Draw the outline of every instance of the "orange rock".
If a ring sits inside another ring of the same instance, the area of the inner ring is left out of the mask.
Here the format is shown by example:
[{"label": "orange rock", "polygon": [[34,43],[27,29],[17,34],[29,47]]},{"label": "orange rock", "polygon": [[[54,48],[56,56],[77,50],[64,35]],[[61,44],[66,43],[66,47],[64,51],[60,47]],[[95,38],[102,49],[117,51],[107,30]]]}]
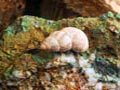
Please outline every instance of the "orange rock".
[{"label": "orange rock", "polygon": [[67,6],[67,8],[74,10],[73,11],[78,13],[83,16],[98,16],[109,11],[114,11],[112,12],[120,13],[120,0],[64,0],[64,4],[65,2]]}]

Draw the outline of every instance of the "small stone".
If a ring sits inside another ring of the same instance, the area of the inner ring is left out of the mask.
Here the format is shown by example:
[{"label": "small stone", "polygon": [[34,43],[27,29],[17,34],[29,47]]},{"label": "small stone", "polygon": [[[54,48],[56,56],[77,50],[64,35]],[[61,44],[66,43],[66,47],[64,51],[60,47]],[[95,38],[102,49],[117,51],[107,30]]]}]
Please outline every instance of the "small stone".
[{"label": "small stone", "polygon": [[14,76],[17,78],[24,78],[24,76],[23,71],[19,71],[15,70],[17,71],[13,71],[12,75],[13,73],[13,77]]},{"label": "small stone", "polygon": [[91,66],[91,65],[88,61],[88,60],[83,59],[82,57],[79,61],[79,63],[80,67],[85,68],[87,68]]},{"label": "small stone", "polygon": [[102,83],[97,83],[95,86],[95,90],[104,90],[102,89],[103,85]]},{"label": "small stone", "polygon": [[45,78],[47,81],[51,81],[51,77],[49,73],[45,73]]},{"label": "small stone", "polygon": [[93,77],[90,77],[88,80],[90,86],[94,86],[97,82],[98,80]]},{"label": "small stone", "polygon": [[72,67],[72,71],[75,73],[78,72],[78,69],[74,67],[73,69]]},{"label": "small stone", "polygon": [[71,86],[75,86],[75,82],[69,82]]},{"label": "small stone", "polygon": [[28,77],[32,76],[31,75],[31,72],[30,71],[26,71],[27,78]]},{"label": "small stone", "polygon": [[96,57],[94,53],[92,53],[89,58],[90,60],[94,61]]},{"label": "small stone", "polygon": [[65,85],[58,85],[57,84],[58,90],[65,90]]},{"label": "small stone", "polygon": [[7,81],[7,85],[10,86],[17,86],[17,83],[12,81]]},{"label": "small stone", "polygon": [[67,54],[69,55],[62,54],[61,59],[61,61],[69,63],[73,65],[75,62],[76,64],[76,60],[73,54]]},{"label": "small stone", "polygon": [[62,71],[60,72],[60,76],[62,76],[62,78],[66,78],[68,76],[66,72]]}]

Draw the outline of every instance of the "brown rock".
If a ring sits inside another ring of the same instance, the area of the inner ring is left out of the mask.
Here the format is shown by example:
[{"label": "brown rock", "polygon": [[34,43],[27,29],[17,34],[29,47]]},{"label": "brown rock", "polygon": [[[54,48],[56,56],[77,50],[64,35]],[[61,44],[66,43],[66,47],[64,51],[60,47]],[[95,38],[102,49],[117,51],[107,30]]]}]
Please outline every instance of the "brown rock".
[{"label": "brown rock", "polygon": [[0,31],[7,25],[13,21],[15,18],[16,20],[16,17],[21,15],[25,7],[24,0],[0,0]]},{"label": "brown rock", "polygon": [[78,13],[83,16],[98,16],[109,11],[114,11],[112,12],[120,13],[120,0],[64,0],[64,4],[65,2],[67,6],[67,8],[74,10],[73,11]]}]

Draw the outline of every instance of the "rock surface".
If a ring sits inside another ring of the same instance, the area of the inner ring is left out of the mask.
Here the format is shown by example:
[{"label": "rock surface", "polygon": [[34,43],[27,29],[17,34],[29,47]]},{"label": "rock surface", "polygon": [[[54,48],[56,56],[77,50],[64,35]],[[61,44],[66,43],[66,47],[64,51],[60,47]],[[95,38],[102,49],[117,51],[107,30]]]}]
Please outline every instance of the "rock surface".
[{"label": "rock surface", "polygon": [[[46,88],[46,90],[58,90],[58,88],[65,90],[66,90],[62,88],[68,88],[66,89],[69,90],[75,90],[75,89],[88,87],[88,84],[93,86],[97,81],[106,82],[106,84],[111,81],[119,84],[120,78],[120,51],[119,53],[120,47],[120,31],[119,14],[114,14],[110,12],[100,17],[91,18],[91,17],[87,18],[81,17],[70,19],[64,19],[56,21],[53,21],[45,19],[32,16],[26,16],[20,17],[12,24],[7,27],[2,34],[0,41],[0,76],[3,78],[0,78],[1,82],[0,83],[3,86],[14,88],[12,87],[20,88],[16,90],[23,90],[27,87],[25,86],[27,85],[29,89],[27,90],[35,89],[40,90],[37,88]],[[45,51],[40,49],[39,47],[41,44],[45,39],[47,37],[53,32],[69,26],[75,27],[80,29],[84,31],[87,35],[90,42],[90,46],[88,50],[86,52],[82,53],[77,53],[70,51],[64,53],[54,52]],[[96,87],[95,88],[99,87],[100,88],[105,85],[98,83]],[[64,82],[64,78],[66,79],[65,82],[65,86],[61,85],[61,81]],[[83,75],[85,75],[85,77],[90,77],[86,80]],[[78,82],[85,80],[85,82],[81,83]],[[4,89],[5,88],[0,86],[0,88]],[[10,89],[8,90],[12,90],[14,89]],[[64,73],[64,76],[60,76],[63,75]],[[81,85],[82,83],[83,87]],[[116,85],[115,88],[117,88]],[[71,53],[73,54],[68,54]],[[72,78],[75,77],[77,78]]]},{"label": "rock surface", "polygon": [[25,7],[24,0],[0,0],[0,30],[1,30],[9,24],[19,16],[21,15]]},{"label": "rock surface", "polygon": [[112,12],[120,13],[120,1],[118,0],[64,0],[64,3],[66,3],[68,9],[69,8],[73,10],[73,11],[78,13],[83,16],[98,16],[109,11],[114,11]]}]

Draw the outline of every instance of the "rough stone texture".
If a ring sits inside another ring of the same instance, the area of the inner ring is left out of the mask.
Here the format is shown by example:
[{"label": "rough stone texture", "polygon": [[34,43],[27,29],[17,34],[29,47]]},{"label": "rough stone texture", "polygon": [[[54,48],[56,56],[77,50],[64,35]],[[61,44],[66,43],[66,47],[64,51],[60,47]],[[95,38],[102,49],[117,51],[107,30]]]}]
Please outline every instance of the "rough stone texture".
[{"label": "rough stone texture", "polygon": [[64,3],[66,3],[68,9],[69,8],[73,10],[73,11],[78,13],[83,16],[98,16],[108,11],[112,11],[118,13],[120,13],[120,0],[64,0]]},{"label": "rough stone texture", "polygon": [[[16,90],[33,90],[30,88],[33,88],[34,90],[38,90],[38,88],[41,88],[41,90],[87,90],[88,89],[77,89],[82,85],[77,82],[85,80],[79,77],[83,74],[81,74],[81,68],[78,67],[78,62],[82,67],[87,65],[84,63],[88,60],[91,60],[87,62],[91,64],[86,66],[94,68],[98,73],[102,74],[102,76],[110,76],[110,78],[109,77],[102,81],[105,81],[109,79],[113,81],[120,81],[120,66],[120,46],[120,27],[119,19],[120,21],[119,14],[117,14],[117,15],[109,12],[103,16],[99,17],[91,18],[87,18],[81,17],[70,19],[62,19],[57,21],[53,21],[41,18],[39,18],[32,16],[27,16],[19,17],[14,23],[10,25],[5,29],[3,34],[0,40],[0,88],[3,86],[2,90],[7,90],[9,89],[4,89],[4,87],[9,87],[13,88],[8,90],[15,90],[17,89],[13,89],[14,86],[19,89]],[[78,55],[75,54],[75,51],[72,55],[73,57],[70,55],[65,57],[65,55],[69,54],[71,52],[72,54],[72,51],[63,53],[59,53],[44,51],[39,48],[40,45],[49,34],[57,30],[59,30],[65,27],[69,27],[69,26],[78,28],[84,31],[88,37],[88,38],[90,42],[90,46],[88,51],[83,53],[77,53]],[[71,76],[63,79],[60,75],[67,72],[67,76]],[[93,75],[94,77],[94,72],[91,73],[93,74],[88,74],[91,69],[87,68],[88,72],[86,71],[87,75]],[[63,54],[58,59],[55,57],[59,55],[59,54]],[[64,66],[60,69],[58,66],[60,65],[61,67],[61,63]],[[76,73],[76,69],[72,68],[74,66],[78,68]],[[63,60],[69,61],[65,64]],[[63,83],[63,81],[65,86],[61,86]],[[48,67],[53,64],[53,67]],[[62,89],[58,89],[58,88],[63,87]],[[66,88],[67,86],[67,89],[63,89],[64,87]],[[86,61],[82,63],[81,61]],[[48,65],[45,67],[46,63]],[[64,72],[60,73],[62,72],[60,71],[66,71]],[[26,84],[27,86],[29,88],[26,88]],[[83,82],[84,86],[86,85]],[[88,90],[92,90],[94,89],[89,89]],[[56,60],[58,61],[60,62],[56,62]],[[44,88],[46,89],[42,89],[42,87]],[[92,63],[90,62],[95,61]],[[76,83],[72,82],[75,81]],[[91,79],[88,80],[91,81]],[[85,60],[83,59],[86,58]],[[82,69],[85,70],[87,69]],[[58,87],[57,89],[55,88]],[[103,89],[98,89],[101,90]],[[118,89],[113,89],[116,90]],[[50,85],[50,89],[49,88]]]},{"label": "rough stone texture", "polygon": [[0,30],[1,30],[7,25],[10,23],[15,19],[16,19],[16,17],[20,16],[22,13],[25,7],[24,0],[0,0]]},{"label": "rough stone texture", "polygon": [[40,13],[40,16],[45,18],[48,19],[56,20],[64,18],[68,18],[69,17],[70,18],[80,16],[79,14],[75,12],[70,9],[68,9],[67,10],[66,5],[63,1],[59,0],[42,0],[40,3],[40,11],[39,9]]},{"label": "rough stone texture", "polygon": [[[53,22],[55,21],[46,20],[46,19],[29,16],[25,16],[18,18],[12,25],[8,26],[8,27],[3,34],[0,44],[1,44],[1,49],[9,54],[11,54],[13,57],[18,52],[20,53],[29,49],[31,49],[38,48],[40,44],[44,39],[47,36],[52,32],[59,30],[65,27],[69,27],[69,26],[78,28],[84,31],[87,35],[90,42],[90,51],[92,50],[93,52],[96,48],[99,52],[99,55],[106,57],[106,58],[109,57],[109,58],[114,56],[116,57],[120,57],[120,52],[119,54],[120,46],[119,48],[120,42],[120,36],[119,38],[120,32],[120,26],[119,19],[118,19],[115,17],[112,18],[108,17],[104,20],[101,19],[103,18],[86,18],[80,17],[72,19],[64,19],[60,20]],[[1,53],[0,56],[2,56],[3,57]],[[113,16],[115,16],[114,14]],[[110,50],[112,51],[109,51]]]}]

